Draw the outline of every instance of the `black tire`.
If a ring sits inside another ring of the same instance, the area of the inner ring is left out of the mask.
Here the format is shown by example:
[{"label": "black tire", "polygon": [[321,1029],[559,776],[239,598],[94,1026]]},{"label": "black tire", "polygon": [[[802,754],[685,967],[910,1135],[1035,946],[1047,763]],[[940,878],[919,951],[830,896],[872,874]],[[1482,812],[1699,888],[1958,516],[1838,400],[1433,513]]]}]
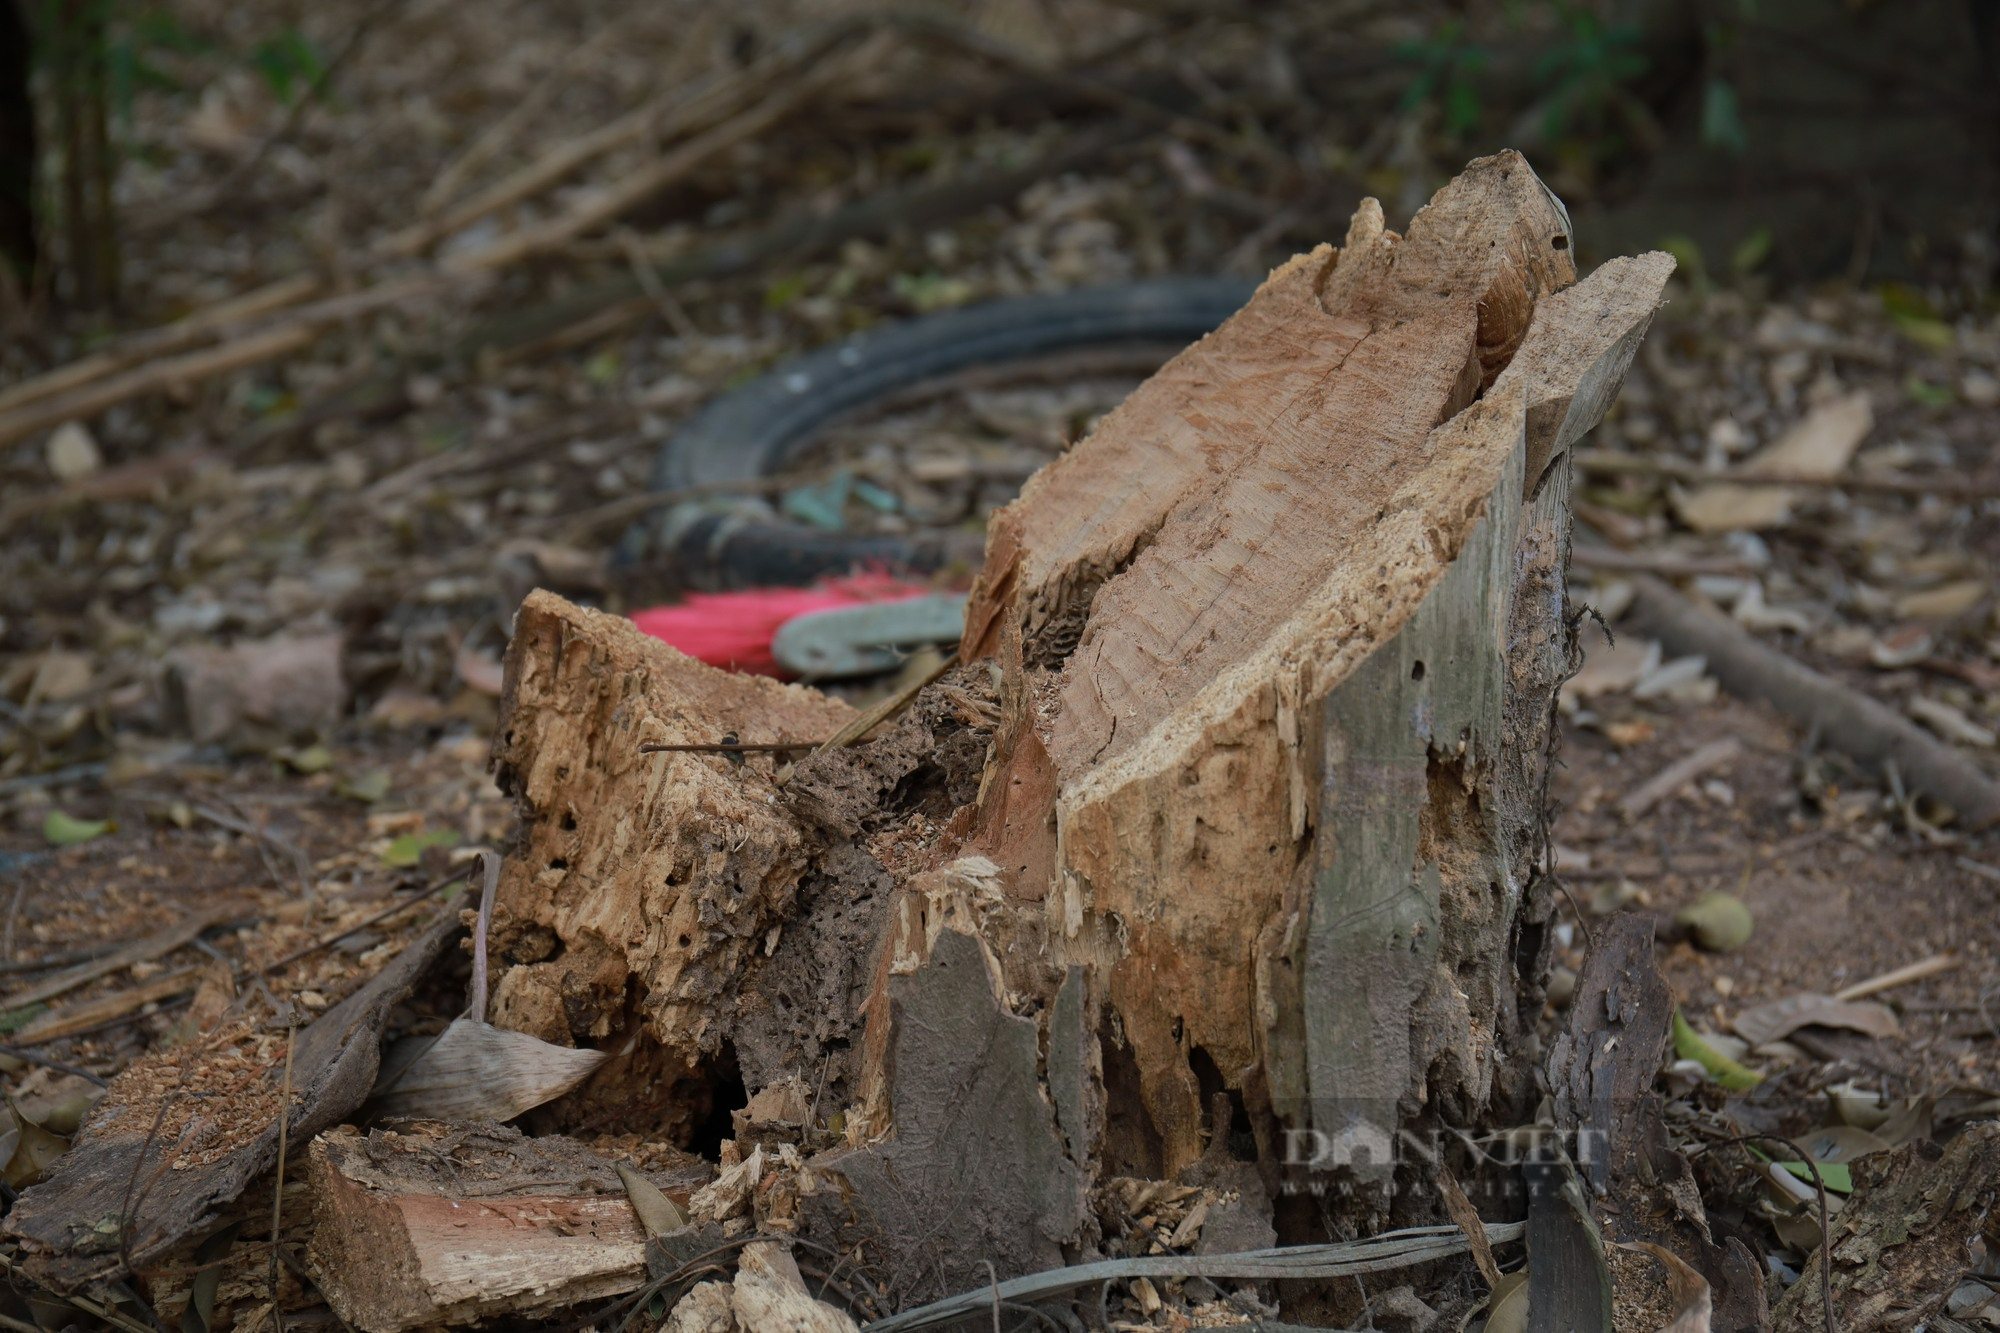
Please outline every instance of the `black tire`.
[{"label": "black tire", "polygon": [[[1117,344],[1184,344],[1201,338],[1242,306],[1256,285],[1247,279],[1182,277],[1000,300],[876,328],[778,366],[705,407],[666,444],[656,468],[655,486],[663,490],[747,481],[779,472],[836,420],[933,379],[983,366]],[[943,539],[830,534],[713,509],[673,513],[655,527],[647,544],[670,561],[680,582],[704,588],[797,583],[867,565],[924,572],[966,555],[966,543]]]}]

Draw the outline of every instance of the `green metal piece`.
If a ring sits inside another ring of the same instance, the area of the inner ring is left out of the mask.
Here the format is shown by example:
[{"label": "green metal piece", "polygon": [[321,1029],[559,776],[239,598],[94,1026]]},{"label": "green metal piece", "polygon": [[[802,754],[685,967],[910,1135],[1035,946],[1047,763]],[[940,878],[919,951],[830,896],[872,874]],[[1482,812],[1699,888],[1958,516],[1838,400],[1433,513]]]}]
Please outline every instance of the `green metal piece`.
[{"label": "green metal piece", "polygon": [[934,595],[809,613],[792,619],[780,627],[772,642],[773,656],[786,671],[807,680],[832,679],[881,674],[895,670],[914,648],[956,642],[962,633],[965,595]]}]

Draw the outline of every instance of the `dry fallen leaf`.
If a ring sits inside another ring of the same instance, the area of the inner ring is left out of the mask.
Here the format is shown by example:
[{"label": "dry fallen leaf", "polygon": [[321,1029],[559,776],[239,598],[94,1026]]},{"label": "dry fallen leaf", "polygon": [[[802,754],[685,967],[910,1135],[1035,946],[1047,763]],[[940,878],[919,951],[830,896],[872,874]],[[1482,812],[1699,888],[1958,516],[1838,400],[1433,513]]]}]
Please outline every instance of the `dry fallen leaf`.
[{"label": "dry fallen leaf", "polygon": [[1487,1333],[1526,1333],[1529,1308],[1528,1277],[1526,1269],[1503,1276],[1491,1294],[1490,1311],[1485,1327]]},{"label": "dry fallen leaf", "polygon": [[[1767,448],[1747,461],[1741,471],[1748,476],[1760,471],[1822,477],[1839,476],[1873,426],[1872,408],[1866,392],[1856,391],[1815,408]],[[1675,507],[1683,522],[1700,533],[1773,527],[1786,521],[1798,496],[1797,489],[1778,486],[1747,487],[1718,481],[1675,493]]]},{"label": "dry fallen leaf", "polygon": [[1894,613],[1901,619],[1917,621],[1948,621],[1957,619],[1969,613],[1986,598],[1988,586],[1983,579],[1964,579],[1906,594],[1895,600]]},{"label": "dry fallen leaf", "polygon": [[460,1121],[504,1121],[571,1091],[608,1058],[606,1052],[559,1047],[528,1034],[498,1029],[487,1023],[460,1018],[436,1038],[407,1038],[393,1046],[384,1062],[386,1076],[375,1091],[375,1108],[384,1116]]},{"label": "dry fallen leaf", "polygon": [[1784,1038],[1801,1027],[1815,1025],[1853,1030],[1878,1039],[1886,1039],[1900,1035],[1900,1025],[1893,1011],[1883,1004],[1857,1001],[1845,1002],[1822,995],[1807,993],[1751,1007],[1737,1014],[1732,1025],[1740,1036],[1753,1047]]},{"label": "dry fallen leaf", "polygon": [[1599,640],[1588,643],[1584,665],[1563,687],[1565,695],[1580,700],[1629,691],[1661,665],[1661,651],[1658,642],[1627,635],[1610,646]]},{"label": "dry fallen leaf", "polygon": [[66,483],[76,482],[100,470],[103,462],[100,448],[89,430],[78,422],[70,421],[60,424],[50,435],[45,446],[45,460],[51,474],[59,481]]}]

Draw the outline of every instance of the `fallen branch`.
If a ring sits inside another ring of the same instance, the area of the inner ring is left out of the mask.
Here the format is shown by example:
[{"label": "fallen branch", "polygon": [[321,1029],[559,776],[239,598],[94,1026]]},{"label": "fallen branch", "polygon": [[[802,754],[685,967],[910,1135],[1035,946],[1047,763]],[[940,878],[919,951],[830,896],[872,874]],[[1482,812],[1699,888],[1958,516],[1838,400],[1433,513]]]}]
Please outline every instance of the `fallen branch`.
[{"label": "fallen branch", "polygon": [[[244,332],[244,322],[288,309],[320,290],[318,277],[295,277],[257,289],[110,352],[88,357],[17,386],[0,398],[0,444],[10,443],[67,420],[89,417],[123,401],[166,387],[192,383],[282,356],[308,345],[331,323],[451,285],[468,273],[489,272],[541,254],[616,216],[728,148],[763,131],[806,99],[851,73],[858,59],[879,57],[879,46],[865,45],[841,60],[827,60],[804,76],[781,77],[789,67],[812,60],[855,30],[847,24],[776,66],[749,71],[688,102],[673,130],[700,128],[720,115],[731,118],[555,218],[425,273],[387,280]],[[528,176],[510,179],[441,216],[396,233],[364,256],[364,267],[413,255],[479,218],[557,182],[583,161],[658,129],[660,107],[650,106],[617,122],[616,132],[588,142],[590,152],[543,163]],[[748,94],[775,85],[780,91],[742,110]],[[225,339],[213,347],[184,351],[211,334]]]},{"label": "fallen branch", "polygon": [[265,362],[309,346],[325,328],[347,319],[411,299],[442,293],[467,282],[467,273],[428,273],[394,280],[297,309],[210,346],[172,356],[143,361],[120,373],[83,383],[69,392],[39,397],[18,409],[0,414],[0,446],[69,420],[91,417],[112,406],[149,392],[185,386]]},{"label": "fallen branch", "polygon": [[148,359],[181,350],[221,330],[310,298],[321,289],[321,279],[315,274],[300,274],[233,296],[168,325],[131,336],[117,344],[0,391],[0,412],[10,412],[22,405],[63,392],[130,367]]},{"label": "fallen branch", "polygon": [[1840,1001],[1857,1000],[1956,969],[1961,961],[1951,953],[1934,955],[1914,963],[1885,972],[1834,993],[1833,998]]},{"label": "fallen branch", "polygon": [[650,140],[666,145],[679,136],[703,132],[752,105],[758,90],[795,79],[798,68],[825,54],[852,32],[845,24],[794,52],[721,77],[711,76],[689,86],[673,84],[669,75],[661,75],[670,91],[594,130],[560,144],[528,165],[438,213],[423,206],[424,220],[390,235],[370,250],[370,259],[409,257],[485,218],[544,192],[592,161],[614,151]]},{"label": "fallen branch", "polygon": [[140,962],[148,962],[171,953],[188,944],[207,931],[246,914],[239,908],[198,913],[165,930],[128,943],[108,953],[0,999],[0,1010],[11,1010],[52,999],[98,978]]},{"label": "fallen branch", "polygon": [[[521,131],[535,122],[569,85],[569,79],[588,61],[633,36],[634,18],[643,11],[634,11],[594,25],[590,36],[566,53],[530,92],[507,109],[501,117],[479,133],[459,155],[446,163],[420,197],[417,210],[425,219],[437,216],[458,197],[461,187],[489,161],[509,146]],[[682,64],[690,50],[700,50],[700,29],[675,52],[676,62],[660,72],[662,83],[676,88],[687,71]],[[646,108],[658,112],[660,105],[658,98]]]},{"label": "fallen branch", "polygon": [[[964,180],[886,190],[827,213],[803,209],[746,236],[719,241],[654,266],[654,276],[666,289],[693,280],[734,277],[780,257],[799,262],[848,240],[882,234],[899,227],[920,232],[989,206],[1008,202],[1034,183],[1081,167],[1139,131],[1122,125],[1102,133],[1077,135],[1043,159]],[[454,355],[471,356],[488,349],[503,350],[544,338],[621,302],[646,300],[643,286],[627,272],[583,287],[549,304],[501,317],[472,332],[454,348]]]},{"label": "fallen branch", "polygon": [[1734,622],[1693,606],[1665,583],[1647,574],[1634,574],[1635,599],[1627,617],[1640,632],[1659,640],[1668,656],[1702,656],[1721,685],[1740,698],[1768,703],[1799,723],[1822,742],[1866,764],[1895,771],[1906,786],[1929,793],[1950,805],[1971,828],[1985,828],[2000,819],[2000,785],[1969,759],[1878,702],[1764,644]]},{"label": "fallen branch", "polygon": [[446,270],[475,271],[502,268],[550,251],[586,232],[601,227],[730,148],[764,132],[813,97],[858,72],[883,54],[885,39],[878,37],[840,58],[825,60],[816,68],[779,82],[777,91],[591,195],[575,207],[540,224],[516,231],[477,251],[444,261]]},{"label": "fallen branch", "polygon": [[194,990],[200,982],[202,968],[189,968],[155,977],[132,987],[45,1013],[13,1033],[15,1043],[24,1046],[37,1045],[76,1035],[105,1023],[131,1015],[148,1004],[157,1003]]}]

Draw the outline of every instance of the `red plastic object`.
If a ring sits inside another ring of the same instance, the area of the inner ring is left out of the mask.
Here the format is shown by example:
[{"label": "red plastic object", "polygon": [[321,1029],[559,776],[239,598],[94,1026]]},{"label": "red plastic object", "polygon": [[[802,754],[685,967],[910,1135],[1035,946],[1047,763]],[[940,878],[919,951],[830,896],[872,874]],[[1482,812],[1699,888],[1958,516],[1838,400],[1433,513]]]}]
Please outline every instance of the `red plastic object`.
[{"label": "red plastic object", "polygon": [[787,676],[771,655],[771,642],[779,627],[796,616],[835,608],[923,596],[936,591],[930,587],[910,584],[889,576],[863,574],[829,581],[807,588],[768,588],[716,594],[691,594],[680,604],[633,612],[630,618],[641,630],[698,659],[720,668],[781,677]]}]

